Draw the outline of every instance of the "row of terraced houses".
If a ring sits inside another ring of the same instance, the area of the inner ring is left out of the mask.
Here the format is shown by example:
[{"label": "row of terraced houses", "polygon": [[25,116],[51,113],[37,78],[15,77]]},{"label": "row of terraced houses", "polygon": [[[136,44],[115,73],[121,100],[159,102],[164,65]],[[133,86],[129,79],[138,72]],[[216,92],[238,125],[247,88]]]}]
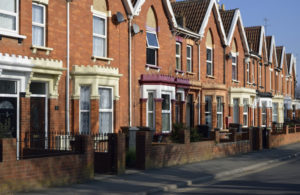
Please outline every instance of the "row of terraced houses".
[{"label": "row of terraced houses", "polygon": [[275,36],[266,35],[264,26],[244,27],[240,9],[226,10],[214,0],[187,0],[178,2],[170,0],[36,0],[29,1],[18,0],[0,0],[0,131],[2,135],[20,138],[28,132],[39,132],[46,135],[50,132],[91,133],[101,133],[118,132],[122,126],[147,126],[159,132],[170,133],[173,123],[183,123],[190,127],[207,124],[211,129],[227,129],[230,123],[238,123],[245,127],[271,127],[273,122],[279,123],[300,117],[300,102],[295,99],[296,71],[296,59],[293,54],[286,53],[286,47],[276,45]]}]

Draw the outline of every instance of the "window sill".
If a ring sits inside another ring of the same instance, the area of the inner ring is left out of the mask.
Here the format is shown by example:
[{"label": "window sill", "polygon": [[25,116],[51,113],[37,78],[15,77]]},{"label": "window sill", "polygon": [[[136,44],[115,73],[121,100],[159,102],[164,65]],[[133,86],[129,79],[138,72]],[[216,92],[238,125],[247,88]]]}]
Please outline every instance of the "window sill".
[{"label": "window sill", "polygon": [[161,67],[153,65],[147,64],[145,65],[146,67],[147,72],[149,69],[154,69],[158,71],[159,72],[161,68]]},{"label": "window sill", "polygon": [[179,74],[184,75],[184,71],[176,69],[175,72],[177,76]]},{"label": "window sill", "polygon": [[206,75],[206,78],[213,79],[215,79],[215,77],[210,75]]},{"label": "window sill", "polygon": [[240,81],[236,80],[232,80],[233,83],[240,83]]},{"label": "window sill", "polygon": [[26,36],[17,34],[16,33],[6,32],[0,31],[0,40],[2,40],[2,37],[7,37],[11,38],[18,39],[18,43],[22,43],[23,40],[27,38]]},{"label": "window sill", "polygon": [[32,53],[35,53],[33,54],[37,53],[38,50],[45,51],[46,53],[46,55],[48,55],[52,52],[50,51],[53,51],[53,48],[44,47],[42,46],[38,46],[32,45],[31,47]]},{"label": "window sill", "polygon": [[90,57],[92,58],[95,63],[96,61],[97,60],[108,61],[108,64],[111,64],[109,63],[115,59],[106,57],[95,56]]},{"label": "window sill", "polygon": [[191,75],[192,76],[196,75],[196,73],[192,72],[186,72],[187,75]]}]

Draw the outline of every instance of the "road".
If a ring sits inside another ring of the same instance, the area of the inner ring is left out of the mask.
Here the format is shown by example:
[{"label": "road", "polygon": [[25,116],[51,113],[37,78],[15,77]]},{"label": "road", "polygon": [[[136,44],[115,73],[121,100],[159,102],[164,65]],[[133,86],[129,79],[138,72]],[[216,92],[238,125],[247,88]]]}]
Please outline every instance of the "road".
[{"label": "road", "polygon": [[220,194],[225,195],[278,195],[300,195],[300,159],[298,156],[297,158],[287,163],[283,163],[280,165],[273,165],[272,168],[259,171],[238,176],[239,177],[234,177],[211,182],[207,184],[197,184],[184,188],[180,188],[167,193],[159,193],[162,194],[183,194],[216,195]]}]

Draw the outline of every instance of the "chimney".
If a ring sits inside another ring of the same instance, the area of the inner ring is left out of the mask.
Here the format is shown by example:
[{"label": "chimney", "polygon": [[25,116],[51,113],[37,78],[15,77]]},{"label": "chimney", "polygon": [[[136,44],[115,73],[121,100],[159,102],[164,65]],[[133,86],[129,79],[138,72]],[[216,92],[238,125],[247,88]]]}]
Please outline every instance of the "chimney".
[{"label": "chimney", "polygon": [[225,4],[222,4],[221,6],[221,10],[224,11],[225,11]]}]

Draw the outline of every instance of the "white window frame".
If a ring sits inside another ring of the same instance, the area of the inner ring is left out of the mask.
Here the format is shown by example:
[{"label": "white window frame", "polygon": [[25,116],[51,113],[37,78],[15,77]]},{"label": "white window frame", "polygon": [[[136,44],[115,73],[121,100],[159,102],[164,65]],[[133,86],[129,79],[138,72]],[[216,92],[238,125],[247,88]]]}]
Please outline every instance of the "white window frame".
[{"label": "white window frame", "polygon": [[[204,109],[205,112],[205,124],[209,125],[207,126],[211,125],[211,128],[214,128],[212,126],[212,116],[213,118],[212,113],[212,106],[213,102],[212,104],[213,100],[213,96],[212,95],[208,95],[204,97],[205,99],[205,111]],[[211,110],[206,110],[206,97],[210,97],[210,101],[211,100],[210,102],[211,104]],[[207,123],[206,119],[207,117],[206,116],[210,116],[211,118],[211,124],[208,124]]]},{"label": "white window frame", "polygon": [[[146,118],[146,124],[148,128],[149,126],[149,119],[148,121],[149,117],[148,116],[149,114],[153,114],[153,119],[152,124],[153,122],[153,127],[155,130],[155,100],[154,102],[155,96],[155,91],[147,91],[148,96],[146,108],[147,112],[146,110],[147,113]],[[149,111],[148,103],[149,99],[149,95],[150,93],[153,94],[153,111]]]},{"label": "white window frame", "polygon": [[[217,125],[218,125],[218,117],[220,114],[221,118],[221,127],[218,126],[218,127],[216,128],[223,129],[223,108],[224,110],[223,106],[222,97],[220,96],[215,97],[217,98]],[[219,105],[218,107],[218,103],[222,104],[221,105],[222,110],[220,111],[218,111]],[[218,100],[220,101],[219,103]]]},{"label": "white window frame", "polygon": [[40,7],[42,7],[43,11],[43,24],[42,24],[32,21],[32,27],[35,26],[43,28],[43,45],[34,45],[33,42],[33,31],[32,34],[32,45],[35,46],[40,46],[45,47],[46,45],[46,6],[41,4],[36,3],[32,3],[32,8],[33,6],[34,5]]},{"label": "white window frame", "polygon": [[[100,114],[104,112],[107,113],[112,113],[112,117],[111,132],[107,132],[109,133],[113,133],[114,131],[114,100],[113,87],[102,86],[98,86],[98,92],[99,94],[99,89],[101,88],[106,89],[110,89],[111,91],[111,103],[112,107],[109,109],[101,109],[100,107],[100,103],[99,106],[99,117],[100,115]],[[100,132],[100,124],[99,126],[99,134]],[[100,96],[100,100],[101,102],[101,98]]]},{"label": "white window frame", "polygon": [[251,82],[250,81],[250,62],[246,64],[247,68],[246,71],[247,73],[246,72],[247,76],[247,83]]},{"label": "white window frame", "polygon": [[[248,127],[249,122],[248,119],[248,113],[249,103],[249,99],[245,98],[244,100],[243,98],[243,127]],[[247,120],[246,123],[246,125],[244,119],[245,115]],[[245,106],[247,107],[247,111],[245,113]],[[245,104],[246,102],[246,105]]]},{"label": "white window frame", "polygon": [[252,75],[252,83],[255,83],[255,62],[256,61],[252,60],[252,73],[251,71]]},{"label": "white window frame", "polygon": [[[261,113],[262,117],[261,115],[262,122],[261,120],[262,124],[262,127],[266,127],[267,124],[267,107],[268,109],[267,105],[267,101],[262,101],[261,104],[262,105],[261,109]],[[264,108],[263,110],[264,104],[265,102],[265,107],[266,111],[265,109],[266,112],[263,112]],[[265,116],[266,122],[264,125],[264,119],[263,121],[264,118]]]},{"label": "white window frame", "polygon": [[162,95],[168,95],[169,97],[170,102],[169,106],[169,110],[163,110],[162,108],[162,114],[169,114],[170,118],[169,116],[170,129],[167,131],[161,131],[164,133],[168,133],[172,131],[172,109],[171,96],[172,98],[171,93],[166,92],[162,92]]},{"label": "white window frame", "polygon": [[[213,63],[213,48],[209,47],[206,47],[206,70],[207,68],[206,75],[209,76],[213,76],[214,74],[213,66],[214,68]],[[207,50],[210,50],[211,52],[211,59],[209,59],[211,60],[207,59]],[[211,74],[208,74],[208,63],[212,64],[211,65]]]},{"label": "white window frame", "polygon": [[[238,72],[237,67],[237,62],[238,58],[235,52],[234,54],[233,52],[232,56],[232,71],[233,69],[234,65],[235,67],[235,79],[234,76],[233,70],[232,73],[232,79],[233,81],[237,81],[238,74],[237,76]],[[235,64],[233,61],[234,57],[235,59]]]},{"label": "white window frame", "polygon": [[262,68],[260,64],[258,64],[259,68],[259,86],[261,86],[262,82],[261,84],[262,80],[262,73],[261,68]]},{"label": "white window frame", "polygon": [[[89,108],[90,108],[89,110],[81,110],[81,102],[80,104],[81,99],[80,97],[79,102],[79,132],[80,134],[85,133],[86,133],[88,132],[84,132],[81,128],[81,113],[86,112],[90,113],[90,112],[91,108],[91,104],[89,103],[90,104]],[[81,92],[81,87],[89,87],[90,94],[91,96],[91,86],[89,85],[81,85],[80,88],[80,94]],[[88,133],[90,133],[91,129],[91,125],[90,127],[91,122],[90,120],[91,118],[89,114],[89,119],[90,117],[89,122],[90,122],[89,127]]]},{"label": "white window frame", "polygon": [[[240,103],[240,99],[238,98],[233,98],[233,123],[240,123],[240,108],[239,110],[240,106],[239,108]],[[235,100],[237,100],[237,110],[235,110],[236,107]],[[238,118],[235,118],[236,117]]]},{"label": "white window frame", "polygon": [[[193,55],[193,47],[191,45],[187,45],[187,72],[193,72],[193,67],[192,69],[193,65],[192,57]],[[188,50],[190,50],[190,56],[188,56]],[[189,65],[188,61],[189,63],[190,61],[190,67]]]},{"label": "white window frame", "polygon": [[4,33],[2,34],[14,35],[19,34],[19,0],[15,0],[16,6],[16,12],[12,12],[0,9],[0,14],[5,14],[3,15],[11,16],[16,18],[16,24],[15,29],[17,30],[13,30],[2,28],[0,28],[0,32],[1,34]]},{"label": "white window frame", "polygon": [[[159,43],[157,35],[158,34],[154,31],[146,31],[146,53],[147,51],[147,49],[151,49],[155,51],[155,57],[154,55],[155,59],[155,64],[148,64],[147,62],[147,52],[146,54],[146,64],[149,66],[158,66],[157,55],[158,55]],[[157,47],[153,46],[150,46],[148,43],[147,33],[153,34],[157,37],[156,38],[158,45]]]},{"label": "white window frame", "polygon": [[38,97],[45,98],[45,149],[49,148],[48,147],[48,83],[44,82],[34,81],[31,83],[35,82],[37,83],[41,83],[45,84],[45,94],[31,94],[30,97]]},{"label": "white window frame", "polygon": [[[276,123],[278,122],[278,103],[277,103],[273,103],[272,107],[275,108],[274,104],[275,105],[276,104],[277,106],[276,105],[277,109],[272,109],[272,122],[277,122]],[[275,115],[277,120],[275,121],[274,121],[274,117]],[[276,111],[276,112],[273,111],[277,110]]]},{"label": "white window frame", "polygon": [[[181,51],[182,53],[181,48],[181,43],[180,42],[176,42],[176,70],[182,70],[181,55]],[[177,54],[177,45],[179,48],[179,54]],[[179,65],[178,67],[177,60],[178,58]]]},{"label": "white window frame", "polygon": [[105,23],[104,21],[105,32],[104,30],[105,35],[101,35],[101,34],[94,33],[94,29],[95,27],[93,24],[93,39],[94,41],[94,37],[99,38],[105,39],[104,44],[105,42],[105,47],[104,47],[105,49],[104,56],[98,56],[94,54],[94,47],[95,47],[93,43],[93,57],[102,58],[106,58],[107,56],[107,52],[108,54],[107,49],[108,49],[107,44],[107,16],[104,14],[98,13],[100,12],[93,11],[93,19],[94,21],[94,17],[101,18],[99,19],[104,19]]}]

